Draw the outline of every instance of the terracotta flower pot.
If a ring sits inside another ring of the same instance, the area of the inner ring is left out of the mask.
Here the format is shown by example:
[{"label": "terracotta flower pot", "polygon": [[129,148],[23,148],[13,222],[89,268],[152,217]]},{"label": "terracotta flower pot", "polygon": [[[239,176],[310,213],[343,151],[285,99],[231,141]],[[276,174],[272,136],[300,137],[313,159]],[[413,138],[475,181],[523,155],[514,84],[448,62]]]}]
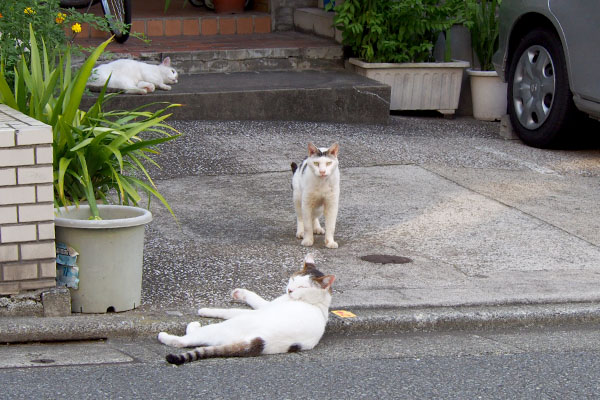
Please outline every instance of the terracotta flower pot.
[{"label": "terracotta flower pot", "polygon": [[225,13],[229,14],[234,13],[240,13],[244,11],[245,0],[213,0],[215,11],[217,13]]}]

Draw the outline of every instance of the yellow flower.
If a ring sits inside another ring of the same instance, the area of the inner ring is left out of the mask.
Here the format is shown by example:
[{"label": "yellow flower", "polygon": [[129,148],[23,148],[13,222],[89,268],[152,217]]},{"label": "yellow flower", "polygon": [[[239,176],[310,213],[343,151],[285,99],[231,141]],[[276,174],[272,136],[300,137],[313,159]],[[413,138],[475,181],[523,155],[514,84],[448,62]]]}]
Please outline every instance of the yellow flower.
[{"label": "yellow flower", "polygon": [[55,20],[57,24],[61,24],[65,21],[66,17],[66,14],[62,13],[59,12]]},{"label": "yellow flower", "polygon": [[30,7],[28,7],[24,9],[24,13],[28,15],[33,15],[37,12]]},{"label": "yellow flower", "polygon": [[72,25],[71,30],[75,33],[80,33],[82,30],[82,28],[80,24],[78,23],[76,23]]}]

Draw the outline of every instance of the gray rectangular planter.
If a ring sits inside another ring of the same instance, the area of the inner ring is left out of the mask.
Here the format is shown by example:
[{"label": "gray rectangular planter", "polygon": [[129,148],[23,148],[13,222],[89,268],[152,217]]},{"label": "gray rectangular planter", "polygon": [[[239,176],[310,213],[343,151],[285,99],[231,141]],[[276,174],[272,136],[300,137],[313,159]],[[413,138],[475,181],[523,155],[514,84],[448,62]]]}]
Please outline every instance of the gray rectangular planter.
[{"label": "gray rectangular planter", "polygon": [[464,69],[469,67],[470,63],[463,61],[432,63],[368,63],[351,57],[349,63],[355,72],[369,78],[391,86],[391,95],[390,110],[436,110],[444,114],[454,114],[458,107]]}]

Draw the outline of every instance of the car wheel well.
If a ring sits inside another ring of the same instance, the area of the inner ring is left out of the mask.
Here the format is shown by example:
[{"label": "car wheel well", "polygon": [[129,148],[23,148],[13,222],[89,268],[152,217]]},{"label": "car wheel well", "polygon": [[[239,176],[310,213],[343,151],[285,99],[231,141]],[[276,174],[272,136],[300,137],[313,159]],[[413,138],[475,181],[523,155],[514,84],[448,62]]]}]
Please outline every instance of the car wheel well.
[{"label": "car wheel well", "polygon": [[558,34],[554,26],[550,20],[542,14],[534,13],[529,13],[522,16],[515,24],[511,32],[511,35],[509,40],[506,64],[507,68],[511,65],[515,50],[518,46],[521,39],[529,32],[537,28],[543,28],[553,31],[558,37]]}]

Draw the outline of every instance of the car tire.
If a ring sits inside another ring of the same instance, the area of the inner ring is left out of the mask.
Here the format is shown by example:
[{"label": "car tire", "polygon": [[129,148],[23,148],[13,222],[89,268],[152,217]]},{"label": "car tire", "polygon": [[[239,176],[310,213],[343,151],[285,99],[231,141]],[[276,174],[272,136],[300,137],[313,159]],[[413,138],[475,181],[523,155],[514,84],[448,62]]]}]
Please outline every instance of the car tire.
[{"label": "car tire", "polygon": [[526,34],[517,47],[512,57],[508,74],[508,91],[507,95],[508,111],[513,128],[520,139],[528,145],[541,148],[555,147],[564,140],[569,126],[573,123],[577,112],[570,89],[567,68],[561,41],[555,32],[544,28],[538,28]]}]

